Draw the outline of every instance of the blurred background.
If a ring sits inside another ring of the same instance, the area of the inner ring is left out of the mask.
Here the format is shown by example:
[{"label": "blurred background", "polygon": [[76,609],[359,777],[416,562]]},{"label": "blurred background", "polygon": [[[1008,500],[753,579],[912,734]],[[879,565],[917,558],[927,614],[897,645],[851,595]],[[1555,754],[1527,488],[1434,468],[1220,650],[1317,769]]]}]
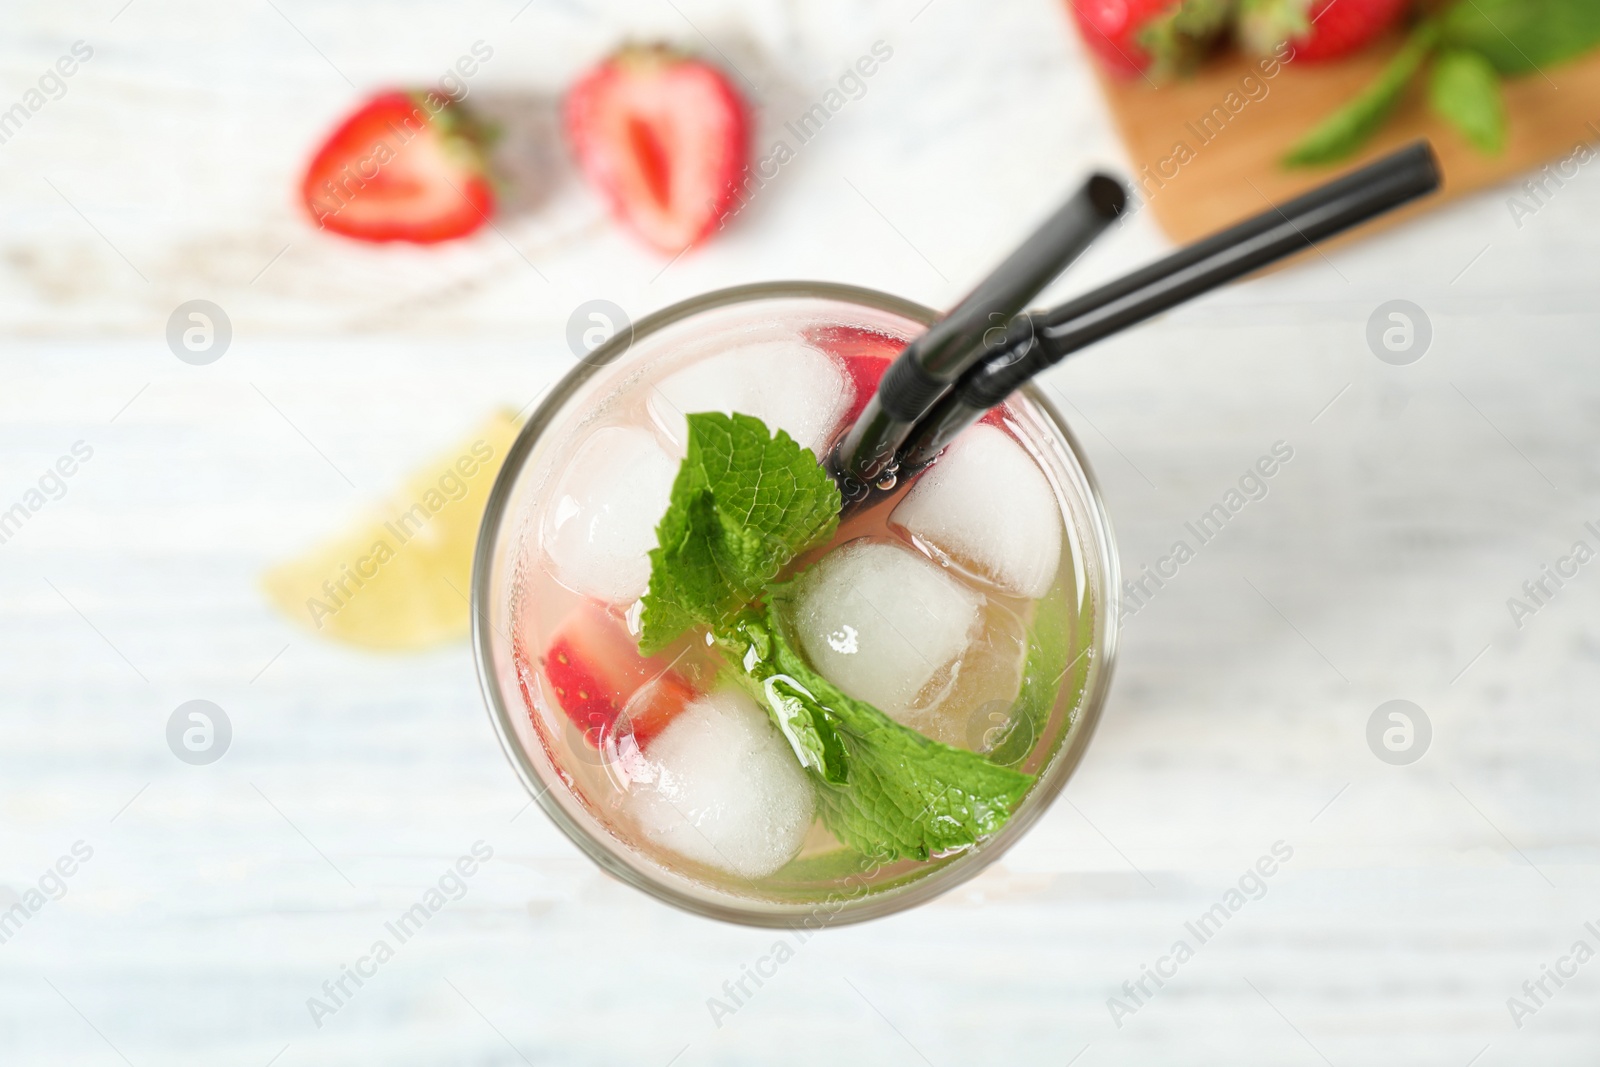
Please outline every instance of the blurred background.
[{"label": "blurred background", "polygon": [[[722,285],[796,277],[855,283],[947,308],[1094,167],[1137,173],[1068,9],[1055,0],[721,0],[388,2],[101,0],[8,5],[0,20],[0,517],[0,846],[0,1063],[64,1065],[533,1064],[1430,1064],[1591,1063],[1600,1044],[1600,785],[1593,694],[1600,679],[1599,481],[1594,456],[1598,180],[1577,133],[1515,116],[1561,150],[1512,141],[1524,172],[1191,305],[1071,360],[1046,378],[1101,479],[1128,577],[1137,577],[1280,442],[1294,457],[1159,593],[1128,605],[1108,712],[1076,778],[1027,838],[982,877],[918,911],[805,939],[682,915],[604,876],[533,808],[491,733],[464,638],[418,652],[376,651],[321,639],[272,606],[262,575],[335,536],[497,411],[522,412],[582,354],[567,341],[575,311],[605,299],[633,318]],[[638,240],[580,174],[561,132],[556,102],[575,79],[628,39],[670,41],[723,69],[751,108],[757,160],[878,41],[893,53],[708,241],[674,256]],[[516,176],[487,225],[441,245],[368,244],[316,228],[298,193],[307,162],[337,124],[381,88],[433,84],[482,43],[465,101],[498,118]],[[307,1008],[477,842],[493,852],[462,893],[326,1018]],[[1152,212],[1138,211],[1046,295],[1081,292],[1172,247]],[[1264,857],[1292,855],[1202,944],[1187,930]],[[730,1018],[707,1004],[787,938],[794,955]],[[206,363],[168,340],[191,300],[215,305]],[[213,711],[209,763],[173,737],[179,707],[200,699]],[[1560,158],[1569,165],[1534,198],[1526,171]],[[1538,77],[1600,108],[1556,66]]]}]

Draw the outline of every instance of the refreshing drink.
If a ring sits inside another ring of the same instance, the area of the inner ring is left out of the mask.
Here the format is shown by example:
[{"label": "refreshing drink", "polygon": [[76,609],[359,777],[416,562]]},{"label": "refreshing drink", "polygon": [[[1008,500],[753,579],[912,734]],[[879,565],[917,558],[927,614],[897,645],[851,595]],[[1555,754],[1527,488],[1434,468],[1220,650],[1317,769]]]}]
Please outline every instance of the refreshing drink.
[{"label": "refreshing drink", "polygon": [[477,647],[489,706],[514,764],[550,816],[607,869],[671,902],[714,916],[765,925],[862,918],[911,905],[974,873],[1015,839],[1062,785],[1085,745],[1108,681],[1114,629],[1108,608],[1116,567],[1097,494],[1058,418],[1035,393],[1022,393],[962,435],[931,467],[841,520],[839,494],[818,463],[864,405],[891,359],[930,314],[880,295],[834,286],[762,286],[728,291],[666,311],[608,345],[561,383],[535,414],[504,466],[480,541],[474,584]]}]

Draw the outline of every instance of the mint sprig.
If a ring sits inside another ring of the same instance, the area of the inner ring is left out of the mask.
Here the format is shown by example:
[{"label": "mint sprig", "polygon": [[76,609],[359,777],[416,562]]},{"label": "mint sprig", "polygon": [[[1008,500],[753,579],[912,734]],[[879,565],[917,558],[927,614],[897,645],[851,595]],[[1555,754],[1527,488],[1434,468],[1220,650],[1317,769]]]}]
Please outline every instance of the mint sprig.
[{"label": "mint sprig", "polygon": [[1380,129],[1429,60],[1438,57],[1430,72],[1429,103],[1436,114],[1453,126],[1480,151],[1492,155],[1504,149],[1506,122],[1498,80],[1542,72],[1600,46],[1600,4],[1592,0],[1458,0],[1435,18],[1420,23],[1404,47],[1366,89],[1322,121],[1291,148],[1282,161],[1288,166],[1326,165],[1354,154]]},{"label": "mint sprig", "polygon": [[826,542],[836,529],[842,499],[830,475],[783,431],[772,434],[760,420],[745,415],[693,414],[688,416],[688,450],[660,525],[643,612],[642,650],[652,654],[694,627],[705,626],[726,656],[730,674],[760,702],[787,740],[816,788],[823,824],[846,845],[878,861],[938,857],[973,845],[1002,828],[1033,783],[1032,776],[999,765],[974,753],[938,743],[894,721],[872,705],[849,697],[812,668],[787,630],[789,586],[775,579],[801,552]]},{"label": "mint sprig", "polygon": [[754,691],[790,739],[816,786],[823,822],[836,837],[855,850],[887,860],[908,857],[924,860],[966,848],[1000,829],[1031,786],[1033,777],[994,763],[975,753],[943,744],[898,723],[870,704],[849,697],[808,665],[787,629],[788,605],[787,586],[771,589],[764,614],[749,614],[719,640],[730,660],[740,664]]},{"label": "mint sprig", "polygon": [[700,413],[688,415],[688,450],[675,481],[667,510],[657,528],[658,547],[651,551],[651,579],[643,603],[641,648],[653,655],[696,624],[716,629],[757,597],[787,563],[805,549],[826,542],[836,528],[841,505],[840,492],[809,450],[800,446],[781,429],[772,435],[760,419],[740,414]]}]

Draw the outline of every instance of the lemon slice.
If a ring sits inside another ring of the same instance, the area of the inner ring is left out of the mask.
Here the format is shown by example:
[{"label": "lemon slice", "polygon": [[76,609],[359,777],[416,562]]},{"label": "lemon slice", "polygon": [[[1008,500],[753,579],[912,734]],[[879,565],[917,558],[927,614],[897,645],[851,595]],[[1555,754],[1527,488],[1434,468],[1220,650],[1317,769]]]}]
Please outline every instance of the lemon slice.
[{"label": "lemon slice", "polygon": [[375,649],[416,649],[465,636],[470,626],[469,585],[476,539],[491,487],[519,426],[512,414],[496,414],[463,442],[422,468],[401,492],[376,509],[361,525],[295,559],[270,570],[262,580],[271,602],[288,617],[319,635]]}]

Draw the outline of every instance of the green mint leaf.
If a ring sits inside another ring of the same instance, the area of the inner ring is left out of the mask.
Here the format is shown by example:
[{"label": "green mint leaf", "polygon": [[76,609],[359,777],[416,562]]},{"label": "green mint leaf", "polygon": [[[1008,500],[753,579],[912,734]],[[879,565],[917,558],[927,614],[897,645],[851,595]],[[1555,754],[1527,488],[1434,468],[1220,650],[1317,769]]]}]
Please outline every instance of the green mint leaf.
[{"label": "green mint leaf", "polygon": [[1498,73],[1488,60],[1475,51],[1456,49],[1444,53],[1437,60],[1430,75],[1429,98],[1432,109],[1457,129],[1480,151],[1487,154],[1498,154],[1505,149],[1508,121]]},{"label": "green mint leaf", "polygon": [[1407,88],[1436,45],[1439,33],[1437,26],[1430,22],[1420,25],[1375,81],[1354,98],[1315,127],[1291,148],[1283,160],[1284,165],[1292,167],[1323,165],[1343,159],[1359,150],[1384,123],[1398,104]]},{"label": "green mint leaf", "polygon": [[[1003,766],[1016,766],[1028,756],[1046,727],[1070,671],[1070,683],[1067,687],[1069,704],[1075,708],[1086,683],[1091,659],[1093,614],[1076,612],[1069,596],[1065,575],[1060,575],[1051,591],[1037,603],[1027,634],[1028,647],[1020,692],[1004,725],[988,741],[988,759]],[[1081,649],[1075,660],[1068,657],[1074,647]],[[1078,626],[1073,626],[1076,613]]]},{"label": "green mint leaf", "polygon": [[1480,53],[1501,74],[1516,75],[1529,74],[1577,57],[1600,44],[1600,5],[1591,0],[1459,0],[1442,17],[1443,40],[1450,46]]},{"label": "green mint leaf", "polygon": [[794,677],[784,671],[793,650],[777,648],[773,629],[759,612],[748,610],[718,635],[722,648],[745,672],[735,677],[765,707],[793,749],[802,766],[832,785],[848,782],[848,757],[832,717],[812,698],[812,694]]},{"label": "green mint leaf", "polygon": [[641,649],[656,652],[694,625],[708,626],[730,665],[729,673],[766,708],[816,786],[823,821],[844,844],[875,860],[926,859],[969,847],[1000,830],[1032,785],[1033,778],[970,752],[943,745],[893,721],[873,706],[851,699],[811,668],[783,626],[788,586],[773,584],[781,570],[804,550],[826,542],[836,529],[842,501],[833,480],[810,452],[751,416],[708,413],[688,415],[688,451],[674,484],[668,509],[658,526],[649,588],[643,603]]},{"label": "green mint leaf", "polygon": [[942,744],[896,722],[871,705],[850,698],[810,667],[785,630],[786,589],[771,589],[764,615],[748,612],[718,637],[730,660],[744,667],[749,685],[790,740],[815,783],[823,824],[848,847],[885,862],[906,857],[921,860],[969,847],[1000,830],[1034,782],[1032,776],[998,765],[975,753]]},{"label": "green mint leaf", "polygon": [[827,541],[836,527],[842,501],[836,485],[812,452],[800,446],[780,428],[774,436],[759,419],[739,414],[697,413],[688,415],[687,454],[674,483],[669,506],[657,529],[657,547],[651,551],[650,587],[643,600],[641,648],[648,654],[659,651],[693,625],[719,626],[760,596],[763,589],[799,552]]}]

